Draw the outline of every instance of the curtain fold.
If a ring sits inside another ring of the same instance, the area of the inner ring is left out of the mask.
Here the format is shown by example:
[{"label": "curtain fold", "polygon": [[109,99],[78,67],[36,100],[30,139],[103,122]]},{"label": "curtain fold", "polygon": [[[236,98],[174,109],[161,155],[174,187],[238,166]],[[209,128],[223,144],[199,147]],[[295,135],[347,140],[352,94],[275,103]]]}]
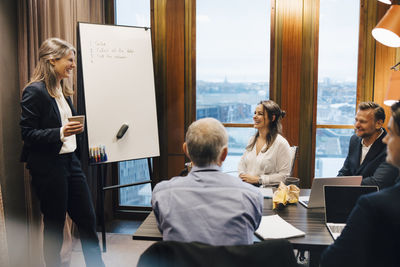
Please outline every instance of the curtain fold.
[{"label": "curtain fold", "polygon": [[9,266],[8,249],[6,234],[5,222],[4,209],[2,197],[2,193],[1,184],[0,185],[0,266]]},{"label": "curtain fold", "polygon": [[[76,48],[77,44],[76,31],[77,33],[77,22],[105,23],[105,0],[18,0],[18,46],[19,80],[20,94],[22,95],[23,88],[28,81],[36,65],[39,47],[44,40],[51,37],[57,37],[72,43]],[[32,266],[44,266],[42,248],[42,227],[40,211],[38,201],[31,187],[29,172],[25,169],[24,173],[25,195],[26,204],[27,208],[29,244],[29,259]],[[63,265],[68,267],[72,247],[71,240],[71,220],[68,218],[64,231],[65,243],[62,250],[63,260]],[[73,87],[76,91],[76,69],[72,79]],[[90,181],[94,179],[88,175],[88,183],[90,187]],[[75,104],[77,98],[76,93],[73,98]]]}]

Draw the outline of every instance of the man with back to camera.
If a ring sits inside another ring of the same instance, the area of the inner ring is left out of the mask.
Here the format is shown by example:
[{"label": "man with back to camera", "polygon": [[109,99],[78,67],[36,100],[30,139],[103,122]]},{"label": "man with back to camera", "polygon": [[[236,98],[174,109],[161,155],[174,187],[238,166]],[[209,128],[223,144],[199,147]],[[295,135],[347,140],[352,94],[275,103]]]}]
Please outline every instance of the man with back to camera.
[{"label": "man with back to camera", "polygon": [[162,181],[154,187],[152,198],[152,205],[159,229],[163,235],[163,241],[200,242],[213,245],[235,245],[252,244],[254,231],[258,228],[262,216],[263,204],[263,197],[257,188],[244,182],[237,177],[221,172],[221,166],[228,153],[228,136],[225,128],[218,120],[211,118],[204,118],[192,123],[187,131],[183,150],[190,159],[193,165],[189,174],[183,177],[179,176],[167,181]]},{"label": "man with back to camera", "polygon": [[[364,266],[368,267],[383,266],[388,267],[395,266],[399,266],[400,263],[398,254],[400,249],[400,210],[399,206],[400,200],[400,182],[395,185],[375,193],[365,195],[360,197],[355,207],[352,211],[347,221],[346,226],[338,239],[323,252],[321,259],[321,267],[338,266]],[[388,132],[383,141],[387,146],[387,154],[386,161],[400,169],[400,101],[392,106],[392,114],[388,126]]]},{"label": "man with back to camera", "polygon": [[339,171],[338,176],[352,176],[359,175],[363,176],[361,185],[376,185],[381,189],[393,185],[399,173],[399,170],[385,161],[386,155],[386,145],[381,141],[387,134],[385,130],[382,126],[385,119],[385,114],[383,108],[374,102],[363,102],[359,104],[357,113],[355,117],[355,134],[351,137],[350,141],[348,154],[343,166]]}]

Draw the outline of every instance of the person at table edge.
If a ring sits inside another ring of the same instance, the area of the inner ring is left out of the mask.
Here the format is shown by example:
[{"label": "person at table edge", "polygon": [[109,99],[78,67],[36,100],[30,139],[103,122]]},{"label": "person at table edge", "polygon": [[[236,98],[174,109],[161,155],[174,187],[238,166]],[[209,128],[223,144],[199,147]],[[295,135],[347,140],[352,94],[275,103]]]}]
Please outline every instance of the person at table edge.
[{"label": "person at table edge", "polygon": [[[321,257],[321,267],[340,266],[364,266],[368,267],[383,266],[388,267],[400,265],[400,261],[398,255],[400,247],[400,209],[398,205],[400,202],[400,184],[398,181],[394,186],[386,188],[378,192],[361,196],[357,202],[348,219],[345,228],[337,240],[324,251]],[[387,147],[387,152],[386,161],[400,169],[400,101],[392,106],[392,116],[388,125],[388,133],[383,140]]]},{"label": "person at table edge", "polygon": [[221,172],[221,166],[228,153],[228,136],[226,130],[218,120],[210,118],[205,118],[194,122],[189,126],[183,146],[184,153],[190,158],[193,167],[187,176],[181,176],[175,177],[168,181],[162,181],[155,186],[152,197],[152,206],[159,229],[165,241],[200,242],[212,245],[241,245],[253,243],[254,232],[260,224],[263,208],[263,197],[258,188],[244,182],[237,177]]}]

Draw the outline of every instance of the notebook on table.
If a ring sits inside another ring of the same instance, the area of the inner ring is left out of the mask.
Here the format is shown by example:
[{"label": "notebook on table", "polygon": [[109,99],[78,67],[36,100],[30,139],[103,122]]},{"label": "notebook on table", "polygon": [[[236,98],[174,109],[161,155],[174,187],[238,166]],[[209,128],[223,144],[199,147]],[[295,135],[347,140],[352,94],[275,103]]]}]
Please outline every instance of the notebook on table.
[{"label": "notebook on table", "polygon": [[346,221],[357,201],[360,196],[366,194],[378,191],[378,186],[333,186],[325,185],[324,188],[325,216],[325,222],[327,227],[333,238],[336,240],[346,225]]},{"label": "notebook on table", "polygon": [[262,218],[259,226],[255,233],[257,236],[263,239],[272,239],[287,238],[303,236],[305,235],[305,233],[284,220],[278,215],[271,215],[267,216],[262,216]]},{"label": "notebook on table", "polygon": [[362,176],[342,176],[338,177],[330,177],[314,178],[312,185],[311,190],[310,196],[299,196],[299,202],[307,208],[319,208],[324,207],[323,188],[324,185],[349,185],[358,186],[361,184]]}]

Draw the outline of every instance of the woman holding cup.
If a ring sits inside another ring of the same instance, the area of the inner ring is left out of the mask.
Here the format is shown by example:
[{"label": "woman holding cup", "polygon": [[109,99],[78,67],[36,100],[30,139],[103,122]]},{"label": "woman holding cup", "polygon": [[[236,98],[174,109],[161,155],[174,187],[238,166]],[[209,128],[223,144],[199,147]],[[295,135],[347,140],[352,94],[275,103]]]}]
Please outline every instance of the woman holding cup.
[{"label": "woman holding cup", "polygon": [[77,225],[87,266],[104,266],[101,256],[96,230],[95,215],[89,189],[78,158],[75,153],[77,145],[76,134],[81,133],[85,126],[78,121],[68,121],[75,113],[70,97],[74,92],[68,85],[67,79],[71,78],[73,70],[76,66],[75,61],[76,49],[66,41],[56,38],[50,38],[43,42],[39,50],[39,61],[28,84],[24,87],[21,103],[22,110],[20,123],[22,136],[24,143],[21,160],[27,163],[27,167],[32,177],[32,184],[40,201],[40,207],[43,214],[44,228],[44,239],[43,243],[46,266],[60,266],[60,253],[63,240],[63,230],[66,212]]},{"label": "woman holding cup", "polygon": [[291,165],[291,156],[289,143],[281,134],[281,119],[285,116],[286,112],[281,110],[278,104],[271,100],[261,101],[257,106],[253,116],[254,126],[258,132],[251,138],[241,159],[238,167],[239,177],[244,181],[256,185],[270,186],[279,184],[279,182],[283,182],[290,173]]}]

